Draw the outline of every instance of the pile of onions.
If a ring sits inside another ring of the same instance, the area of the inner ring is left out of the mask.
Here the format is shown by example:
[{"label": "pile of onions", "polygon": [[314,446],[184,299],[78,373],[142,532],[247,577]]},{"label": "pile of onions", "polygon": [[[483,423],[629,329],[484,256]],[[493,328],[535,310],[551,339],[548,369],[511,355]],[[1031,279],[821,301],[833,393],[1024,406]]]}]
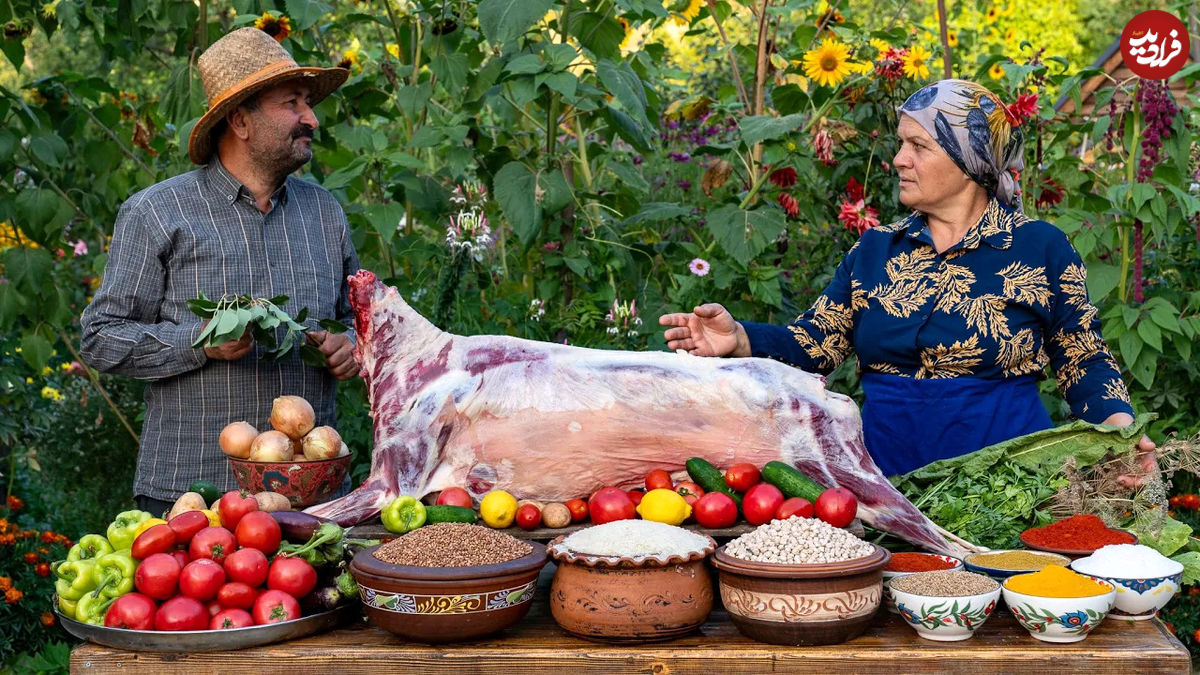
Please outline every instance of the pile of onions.
[{"label": "pile of onions", "polygon": [[219,443],[224,453],[232,457],[254,461],[275,462],[303,461],[329,459],[350,454],[349,450],[336,430],[329,426],[315,426],[315,413],[310,403],[301,396],[280,396],[274,400],[269,420],[273,429],[259,433],[255,427],[244,421],[234,422],[226,426],[220,434]]}]

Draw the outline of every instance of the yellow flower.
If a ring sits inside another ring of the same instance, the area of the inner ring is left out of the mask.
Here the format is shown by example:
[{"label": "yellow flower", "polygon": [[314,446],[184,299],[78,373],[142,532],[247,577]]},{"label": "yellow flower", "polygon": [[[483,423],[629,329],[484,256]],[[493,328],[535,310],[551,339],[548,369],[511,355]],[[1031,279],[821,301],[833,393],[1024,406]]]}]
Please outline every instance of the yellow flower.
[{"label": "yellow flower", "polygon": [[915,80],[928,78],[930,75],[930,70],[925,61],[933,55],[920,45],[914,45],[909,48],[907,55],[903,58],[903,73],[910,78]]},{"label": "yellow flower", "polygon": [[835,86],[845,79],[851,72],[849,64],[849,51],[846,45],[832,38],[826,38],[818,48],[805,53],[803,61],[805,74],[820,86]]},{"label": "yellow flower", "polygon": [[52,2],[47,3],[42,6],[41,11],[42,16],[47,19],[56,17],[57,9],[60,0],[53,0]]},{"label": "yellow flower", "polygon": [[62,399],[62,394],[58,390],[48,386],[44,386],[41,391],[41,396],[46,399],[52,400],[56,402]]},{"label": "yellow flower", "polygon": [[361,58],[360,51],[361,47],[358,39],[354,37],[349,48],[344,51],[342,57],[337,66],[341,68],[357,70],[361,70],[360,62]]},{"label": "yellow flower", "polygon": [[27,384],[32,384],[33,382],[33,378],[31,377],[26,377],[25,380]]},{"label": "yellow flower", "polygon": [[880,55],[884,54],[892,48],[886,41],[876,38],[872,38],[868,43],[877,50]]},{"label": "yellow flower", "polygon": [[1012,43],[1016,37],[1016,32],[1015,28],[1010,27],[1005,31],[1004,36],[1004,41]]},{"label": "yellow flower", "polygon": [[390,55],[395,59],[399,59],[399,45],[396,43],[388,43],[386,46],[386,52]]},{"label": "yellow flower", "polygon": [[42,375],[45,376],[50,375],[54,373],[54,371],[51,367],[47,366],[44,366],[42,370]]},{"label": "yellow flower", "polygon": [[705,3],[705,0],[666,0],[662,5],[673,13],[671,20],[677,25],[685,26],[690,24],[699,14]]},{"label": "yellow flower", "polygon": [[60,365],[60,369],[64,372],[69,372],[72,368],[71,363],[67,362],[65,362]]},{"label": "yellow flower", "polygon": [[951,47],[957,47],[959,43],[957,32],[952,30],[947,32],[947,44]]},{"label": "yellow flower", "polygon": [[635,31],[633,30],[629,21],[622,17],[617,17],[617,21],[621,24],[624,32],[623,38],[618,47],[620,51],[624,52],[628,49],[631,42],[635,35]]},{"label": "yellow flower", "polygon": [[20,347],[16,347],[15,350],[16,353],[22,353],[22,348]]},{"label": "yellow flower", "polygon": [[848,64],[852,72],[863,75],[871,73],[874,69],[874,63],[870,61],[864,62],[849,62]]},{"label": "yellow flower", "polygon": [[997,7],[993,6],[994,7],[989,8],[985,15],[985,21],[990,24],[995,22],[999,16],[1000,13]]},{"label": "yellow flower", "polygon": [[999,61],[991,66],[988,72],[990,78],[994,80],[1001,80],[1005,75],[1005,71]]},{"label": "yellow flower", "polygon": [[287,16],[281,15],[278,18],[269,12],[264,12],[260,17],[255,20],[254,27],[264,31],[278,42],[281,42],[289,36],[291,31],[290,20]]}]

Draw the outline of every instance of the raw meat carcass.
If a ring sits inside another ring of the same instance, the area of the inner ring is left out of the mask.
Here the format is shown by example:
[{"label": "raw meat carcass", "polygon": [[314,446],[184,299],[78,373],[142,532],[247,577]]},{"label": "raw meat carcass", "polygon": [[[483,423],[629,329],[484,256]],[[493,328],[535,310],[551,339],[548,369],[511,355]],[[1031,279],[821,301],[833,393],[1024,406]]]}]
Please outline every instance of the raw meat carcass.
[{"label": "raw meat carcass", "polygon": [[556,501],[585,495],[602,486],[634,487],[651,469],[664,468],[681,477],[686,459],[698,455],[718,466],[783,460],[824,485],[847,487],[859,498],[859,516],[870,525],[935,551],[962,552],[938,533],[936,526],[890,485],[864,449],[858,408],[850,398],[824,389],[824,378],[766,358],[719,359],[664,352],[638,352],[589,349],[496,335],[460,336],[442,331],[414,311],[397,292],[364,269],[350,279],[359,357],[374,419],[374,446],[371,473],[363,485],[344,497],[308,510],[346,525],[365,521],[401,493],[418,496],[460,485],[477,498],[494,489],[505,489],[517,497]]}]

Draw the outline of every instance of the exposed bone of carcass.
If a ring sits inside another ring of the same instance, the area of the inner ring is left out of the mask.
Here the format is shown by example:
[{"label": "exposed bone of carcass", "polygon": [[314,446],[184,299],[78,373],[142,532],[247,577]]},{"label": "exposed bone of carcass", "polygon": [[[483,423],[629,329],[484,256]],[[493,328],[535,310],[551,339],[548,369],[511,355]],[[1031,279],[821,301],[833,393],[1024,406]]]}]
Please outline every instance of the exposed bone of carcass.
[{"label": "exposed bone of carcass", "polygon": [[848,397],[825,390],[823,378],[766,358],[717,359],[664,352],[607,351],[493,335],[460,336],[441,331],[413,310],[397,293],[365,269],[350,278],[359,358],[374,417],[374,447],[371,473],[362,486],[344,497],[308,510],[346,525],[365,521],[400,494],[419,496],[460,485],[477,498],[494,489],[505,489],[517,497],[556,501],[587,495],[601,486],[634,487],[651,470],[662,467],[682,478],[685,459],[698,455],[719,466],[784,460],[823,485],[846,487],[858,497],[861,520],[930,550],[961,554],[963,548],[944,539],[932,523],[886,480],[863,447],[858,407]]}]

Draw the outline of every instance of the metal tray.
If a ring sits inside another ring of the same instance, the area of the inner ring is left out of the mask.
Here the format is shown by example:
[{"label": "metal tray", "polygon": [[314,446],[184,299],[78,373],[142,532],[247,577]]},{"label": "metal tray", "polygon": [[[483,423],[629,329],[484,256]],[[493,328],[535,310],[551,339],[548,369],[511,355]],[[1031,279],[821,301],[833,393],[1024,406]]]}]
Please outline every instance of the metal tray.
[{"label": "metal tray", "polygon": [[75,637],[113,648],[143,651],[172,652],[200,652],[233,650],[265,645],[307,636],[332,629],[361,615],[361,603],[356,602],[338,608],[286,622],[243,628],[195,631],[150,631],[112,628],[87,624],[64,616],[55,607],[55,613],[64,629]]}]

